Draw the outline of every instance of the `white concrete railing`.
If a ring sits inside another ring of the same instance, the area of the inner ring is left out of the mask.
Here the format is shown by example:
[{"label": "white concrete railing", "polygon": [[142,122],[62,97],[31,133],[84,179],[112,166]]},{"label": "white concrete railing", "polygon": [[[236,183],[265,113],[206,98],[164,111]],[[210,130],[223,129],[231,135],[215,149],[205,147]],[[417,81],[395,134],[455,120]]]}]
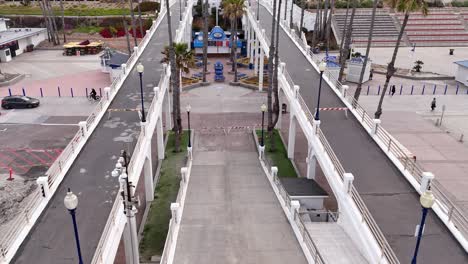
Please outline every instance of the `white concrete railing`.
[{"label": "white concrete railing", "polygon": [[[192,161],[191,154],[188,153],[187,158],[187,162],[185,167],[181,168],[181,178],[180,185],[177,197],[175,202],[171,204],[171,208],[172,216],[169,222],[169,227],[167,235],[163,252],[161,257],[160,264],[172,264],[174,260],[177,243],[178,236],[181,224],[181,221],[185,204],[188,186],[191,176]],[[191,130],[190,137],[191,135],[191,142],[193,142],[194,136],[194,130]]]},{"label": "white concrete railing", "polygon": [[[372,130],[375,125],[372,117],[356,102],[351,94],[345,94],[347,89],[338,80],[336,72],[326,70],[324,74],[324,79],[336,94],[351,111],[356,118],[376,142],[379,146],[388,156],[414,188],[421,194],[421,181],[423,172],[425,172],[423,168],[407,155],[409,151],[386,131],[381,125],[378,125],[377,133],[373,135]],[[433,207],[434,211],[448,228],[466,251],[468,251],[468,218],[464,215],[462,209],[445,193],[448,193],[442,185],[435,179],[431,181],[431,187],[436,198],[436,203]],[[318,72],[318,64],[323,60],[313,53],[310,47],[308,46],[291,31],[288,26],[282,24],[283,29],[313,66]],[[271,12],[271,8],[268,4],[264,6]],[[264,5],[263,1],[259,2]]]},{"label": "white concrete railing", "polygon": [[[169,89],[171,72],[170,66],[163,65],[164,70],[161,75],[159,83],[155,90],[155,95],[147,112],[146,127],[142,127],[141,131],[136,144],[128,167],[129,175],[129,180],[137,187],[144,164],[145,156],[151,143],[149,139],[156,126],[157,122],[162,118],[162,109],[165,96]],[[113,261],[126,223],[126,218],[123,213],[122,196],[117,196],[98,245],[92,263],[109,263]],[[174,41],[179,42],[183,41],[188,28],[191,23],[192,19],[191,15],[192,11],[193,1],[189,0],[187,4],[186,12],[184,12],[183,19],[180,23],[175,36]],[[167,241],[172,241],[173,235],[171,231],[175,227],[171,220]],[[157,24],[160,24],[166,13],[164,8],[162,13],[158,18]],[[170,4],[171,6],[176,2],[171,0]],[[191,168],[191,160],[187,167]],[[166,244],[171,243],[166,241]]]},{"label": "white concrete railing", "polygon": [[[343,193],[343,189],[347,190],[340,200],[340,195],[337,195],[338,202],[342,204],[341,209],[349,212],[343,215],[355,216],[348,219],[354,227],[350,228],[344,227],[353,239],[360,240],[361,244],[365,249],[365,254],[372,263],[399,263],[394,253],[357,192],[353,186],[345,186],[345,182],[343,178],[345,171],[336,157],[319,128],[313,129],[312,123],[313,118],[299,93],[294,89],[295,85],[285,68],[285,64],[283,64],[278,74],[280,85],[290,103],[291,112],[294,112],[297,119],[309,142],[317,153],[317,158],[335,194]],[[248,9],[247,16],[255,31],[260,32],[261,30],[254,20]],[[285,30],[293,40],[298,39],[293,30]],[[262,42],[266,36],[260,34],[258,39]],[[265,47],[267,42],[266,41],[260,46]],[[304,42],[300,41],[297,45],[299,46]],[[357,219],[361,219],[358,224]]]},{"label": "white concrete railing", "polygon": [[[46,175],[48,184],[43,186],[46,197],[43,196],[41,187],[39,188],[26,199],[30,202],[25,204],[22,212],[9,223],[13,227],[8,229],[7,233],[2,234],[0,242],[0,263],[8,263],[14,256],[19,247],[24,240],[62,181],[64,177],[103,116],[128,76],[131,70],[146,47],[164,17],[166,12],[164,10],[148,31],[144,38],[140,41],[139,46],[134,49],[135,51],[129,58],[123,67],[124,69],[122,74],[114,80],[110,87],[104,89],[103,96],[85,122],[80,123],[80,129],[45,174]],[[173,0],[171,5],[175,3]]]},{"label": "white concrete railing", "polygon": [[261,152],[265,150],[259,150],[259,143],[255,127],[253,130],[253,135],[259,155],[260,163],[269,182],[291,226],[308,262],[311,263],[322,264],[326,263],[320,253],[309,232],[306,228],[299,214],[299,206],[293,205],[298,203],[298,201],[292,201],[280,181],[277,175],[278,169],[274,164],[269,164],[268,160],[263,157]]}]

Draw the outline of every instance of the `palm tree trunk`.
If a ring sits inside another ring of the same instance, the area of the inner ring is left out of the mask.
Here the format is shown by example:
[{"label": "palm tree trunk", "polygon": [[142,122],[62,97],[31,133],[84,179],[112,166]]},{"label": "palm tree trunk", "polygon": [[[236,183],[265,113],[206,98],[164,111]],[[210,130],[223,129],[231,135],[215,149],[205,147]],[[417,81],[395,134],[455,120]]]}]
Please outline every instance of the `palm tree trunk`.
[{"label": "palm tree trunk", "polygon": [[405,14],[404,18],[398,37],[393,54],[391,62],[389,63],[387,68],[386,79],[382,92],[377,109],[374,115],[376,119],[379,119],[382,113],[382,104],[391,78],[394,74],[396,70],[394,66],[402,37],[408,21],[410,15],[409,11],[406,11]]},{"label": "palm tree trunk", "polygon": [[274,83],[273,81],[274,71],[274,58],[273,60],[275,53],[275,41],[274,43],[275,37],[275,30],[277,23],[276,24],[277,6],[277,1],[273,1],[273,9],[271,29],[271,38],[269,50],[268,69],[268,82],[267,99],[268,121],[268,128],[272,126],[273,122],[272,99],[272,95]]},{"label": "palm tree trunk", "polygon": [[47,28],[48,41],[51,42],[52,40],[51,28],[50,27],[47,12],[46,14],[45,8],[42,1],[39,1],[39,5],[41,9],[43,16],[45,24],[46,30]]},{"label": "palm tree trunk", "polygon": [[313,33],[312,38],[312,48],[314,49],[316,45],[317,35],[318,37],[319,21],[319,17],[320,13],[319,9],[320,1],[318,0],[316,4],[316,16],[315,20]]},{"label": "palm tree trunk", "polygon": [[127,25],[126,17],[127,16],[123,15],[123,25],[125,33],[127,46],[129,57],[132,53],[131,47],[130,45],[130,41]]},{"label": "palm tree trunk", "polygon": [[293,14],[294,4],[294,0],[291,0],[291,4],[290,15],[290,27],[292,30],[293,26]]},{"label": "palm tree trunk", "polygon": [[61,16],[62,23],[63,37],[63,42],[66,43],[66,37],[65,26],[64,11],[63,0],[60,0]]},{"label": "palm tree trunk", "polygon": [[170,10],[169,1],[167,0],[165,1],[167,12],[168,33],[169,39],[169,57],[171,68],[171,83],[173,95],[173,107],[172,111],[174,125],[173,130],[176,136],[175,139],[175,151],[179,153],[180,149],[181,133],[182,128],[180,110],[180,96],[179,77],[176,62],[174,46],[172,34],[172,30]]},{"label": "palm tree trunk", "polygon": [[327,25],[327,21],[329,8],[329,1],[331,0],[325,0],[324,12],[323,19],[323,24],[321,28],[321,33],[320,38],[322,41],[325,40],[325,33]]},{"label": "palm tree trunk", "polygon": [[[271,131],[273,131],[273,129],[276,125],[278,121],[279,115],[279,97],[278,80],[278,76],[279,56],[279,27],[280,29],[279,23],[276,30],[275,48],[276,47],[275,51],[274,66],[274,74],[273,78],[274,81],[273,92],[275,99],[275,103],[273,107],[273,110],[275,114],[275,117],[272,124]],[[272,151],[273,149],[274,151],[275,147],[272,143]],[[280,2],[281,4],[281,0],[279,0]],[[278,21],[279,22],[279,18]]]},{"label": "palm tree trunk", "polygon": [[345,21],[343,25],[343,28],[341,36],[340,53],[339,57],[341,58],[342,57],[343,49],[343,45],[345,41],[345,37],[347,25],[348,16],[349,12],[349,6],[350,0],[347,0],[347,6],[346,10]]},{"label": "palm tree trunk", "polygon": [[303,0],[302,3],[301,9],[301,13],[300,24],[299,31],[302,32],[303,28],[304,16],[305,12],[306,2]]},{"label": "palm tree trunk", "polygon": [[340,57],[340,69],[339,74],[338,81],[341,82],[343,77],[345,67],[345,63],[347,59],[349,56],[350,50],[350,46],[352,31],[353,27],[352,27],[356,10],[357,2],[357,0],[353,0],[353,4],[352,9],[350,20],[346,34],[346,37],[344,50],[342,55],[344,55]]},{"label": "palm tree trunk", "polygon": [[205,3],[202,3],[203,17],[204,22],[203,29],[203,75],[202,73],[204,83],[206,82],[207,66],[207,59],[208,39],[208,0],[206,0]]},{"label": "palm tree trunk", "polygon": [[138,46],[136,35],[135,17],[134,15],[133,6],[133,0],[130,0],[130,5],[131,17],[132,33],[133,33],[134,45],[135,47]]},{"label": "palm tree trunk", "polygon": [[[285,0],[285,5],[284,16],[284,20],[286,20],[287,16],[287,6],[288,0]],[[290,0],[292,1],[294,0]]]},{"label": "palm tree trunk", "polygon": [[137,7],[138,13],[139,27],[141,36],[143,37],[144,33],[143,31],[142,20],[142,15],[140,5],[141,1],[139,0],[138,3]]},{"label": "palm tree trunk", "polygon": [[48,9],[50,14],[51,20],[52,18],[52,23],[54,30],[55,38],[58,46],[59,44],[60,46],[60,39],[58,31],[58,28],[56,22],[56,17],[51,6],[50,1],[47,1]]},{"label": "palm tree trunk", "polygon": [[233,36],[234,34],[232,46],[234,51],[233,63],[234,67],[234,82],[236,82],[238,81],[237,76],[237,38],[237,23],[238,19],[236,17],[234,20],[234,29]]},{"label": "palm tree trunk", "polygon": [[368,37],[368,41],[366,49],[366,53],[362,68],[360,75],[359,81],[355,92],[354,97],[356,101],[358,100],[362,89],[362,84],[366,67],[367,65],[370,52],[371,45],[373,32],[374,28],[376,10],[377,6],[378,0],[374,0],[371,18],[371,22]]},{"label": "palm tree trunk", "polygon": [[234,48],[234,19],[231,19],[230,23],[231,25],[231,34],[230,38],[231,48],[231,64],[232,62],[231,68],[231,72],[234,72],[234,55],[235,57]]},{"label": "palm tree trunk", "polygon": [[328,20],[326,24],[325,36],[327,48],[327,52],[330,48],[330,36],[331,30],[332,16],[334,8],[334,5],[335,1],[333,0],[331,0],[330,5],[330,13],[328,17]]}]

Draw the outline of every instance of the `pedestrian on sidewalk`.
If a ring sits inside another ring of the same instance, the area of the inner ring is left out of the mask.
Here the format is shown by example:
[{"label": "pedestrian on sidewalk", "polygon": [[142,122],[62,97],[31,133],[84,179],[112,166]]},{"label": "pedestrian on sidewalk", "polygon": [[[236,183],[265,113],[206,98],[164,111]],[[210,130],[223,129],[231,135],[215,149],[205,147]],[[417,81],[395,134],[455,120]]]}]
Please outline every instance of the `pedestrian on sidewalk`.
[{"label": "pedestrian on sidewalk", "polygon": [[373,78],[373,69],[370,70],[369,80],[372,80]]},{"label": "pedestrian on sidewalk", "polygon": [[436,107],[436,98],[433,98],[433,99],[431,103],[431,111],[434,111]]},{"label": "pedestrian on sidewalk", "polygon": [[394,85],[392,85],[391,88],[391,96],[393,96],[395,94],[396,90],[396,86]]}]

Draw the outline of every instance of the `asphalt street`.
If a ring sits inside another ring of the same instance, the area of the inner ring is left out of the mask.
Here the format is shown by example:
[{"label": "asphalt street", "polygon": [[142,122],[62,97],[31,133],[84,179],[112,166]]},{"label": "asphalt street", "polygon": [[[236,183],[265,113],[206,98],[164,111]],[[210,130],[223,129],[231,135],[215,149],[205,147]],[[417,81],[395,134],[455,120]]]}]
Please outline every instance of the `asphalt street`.
[{"label": "asphalt street", "polygon": [[[416,226],[419,222],[421,217],[421,207],[419,203],[419,196],[413,188],[352,115],[347,120],[342,111],[320,111],[321,127],[330,144],[347,172],[353,173],[355,178],[354,184],[383,233],[398,257],[401,263],[410,263],[416,242],[414,235]],[[445,226],[434,213],[430,212],[426,224],[424,236],[419,252],[418,263],[468,263],[468,255]],[[279,48],[281,60],[286,63],[286,67],[296,85],[300,85],[300,93],[311,110],[315,110],[320,77],[308,61],[283,30],[281,30]],[[344,107],[344,105],[328,85],[324,82],[322,88],[320,107]],[[271,31],[272,15],[261,5],[260,10],[260,23],[270,38]],[[256,11],[256,4],[252,4],[251,8]]]},{"label": "asphalt street", "polygon": [[[18,251],[12,263],[61,264],[78,263],[71,218],[63,204],[63,200],[69,187],[78,195],[79,203],[77,210],[77,220],[84,262],[90,264],[118,191],[118,179],[110,176],[121,149],[126,149],[132,152],[140,130],[139,119],[137,112],[113,112],[110,119],[103,118],[69,171],[57,191],[26,240]],[[152,99],[152,88],[158,84],[162,67],[160,61],[162,56],[161,52],[168,43],[167,17],[162,22],[141,57],[141,61],[145,67],[144,77],[145,100],[148,106]],[[133,109],[138,108],[140,102],[138,73],[133,69],[109,108],[113,109],[128,108]],[[172,23],[173,37],[178,26],[179,8],[176,3],[172,8]]]}]

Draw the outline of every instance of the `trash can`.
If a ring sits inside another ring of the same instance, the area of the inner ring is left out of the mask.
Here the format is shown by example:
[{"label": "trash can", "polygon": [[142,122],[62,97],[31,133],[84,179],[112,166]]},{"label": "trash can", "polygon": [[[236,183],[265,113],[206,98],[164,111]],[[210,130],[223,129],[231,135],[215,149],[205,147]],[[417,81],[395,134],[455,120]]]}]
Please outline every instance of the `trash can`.
[{"label": "trash can", "polygon": [[250,70],[254,69],[254,67],[253,63],[249,63],[249,68]]},{"label": "trash can", "polygon": [[454,53],[454,49],[449,49],[449,55],[453,55]]}]

